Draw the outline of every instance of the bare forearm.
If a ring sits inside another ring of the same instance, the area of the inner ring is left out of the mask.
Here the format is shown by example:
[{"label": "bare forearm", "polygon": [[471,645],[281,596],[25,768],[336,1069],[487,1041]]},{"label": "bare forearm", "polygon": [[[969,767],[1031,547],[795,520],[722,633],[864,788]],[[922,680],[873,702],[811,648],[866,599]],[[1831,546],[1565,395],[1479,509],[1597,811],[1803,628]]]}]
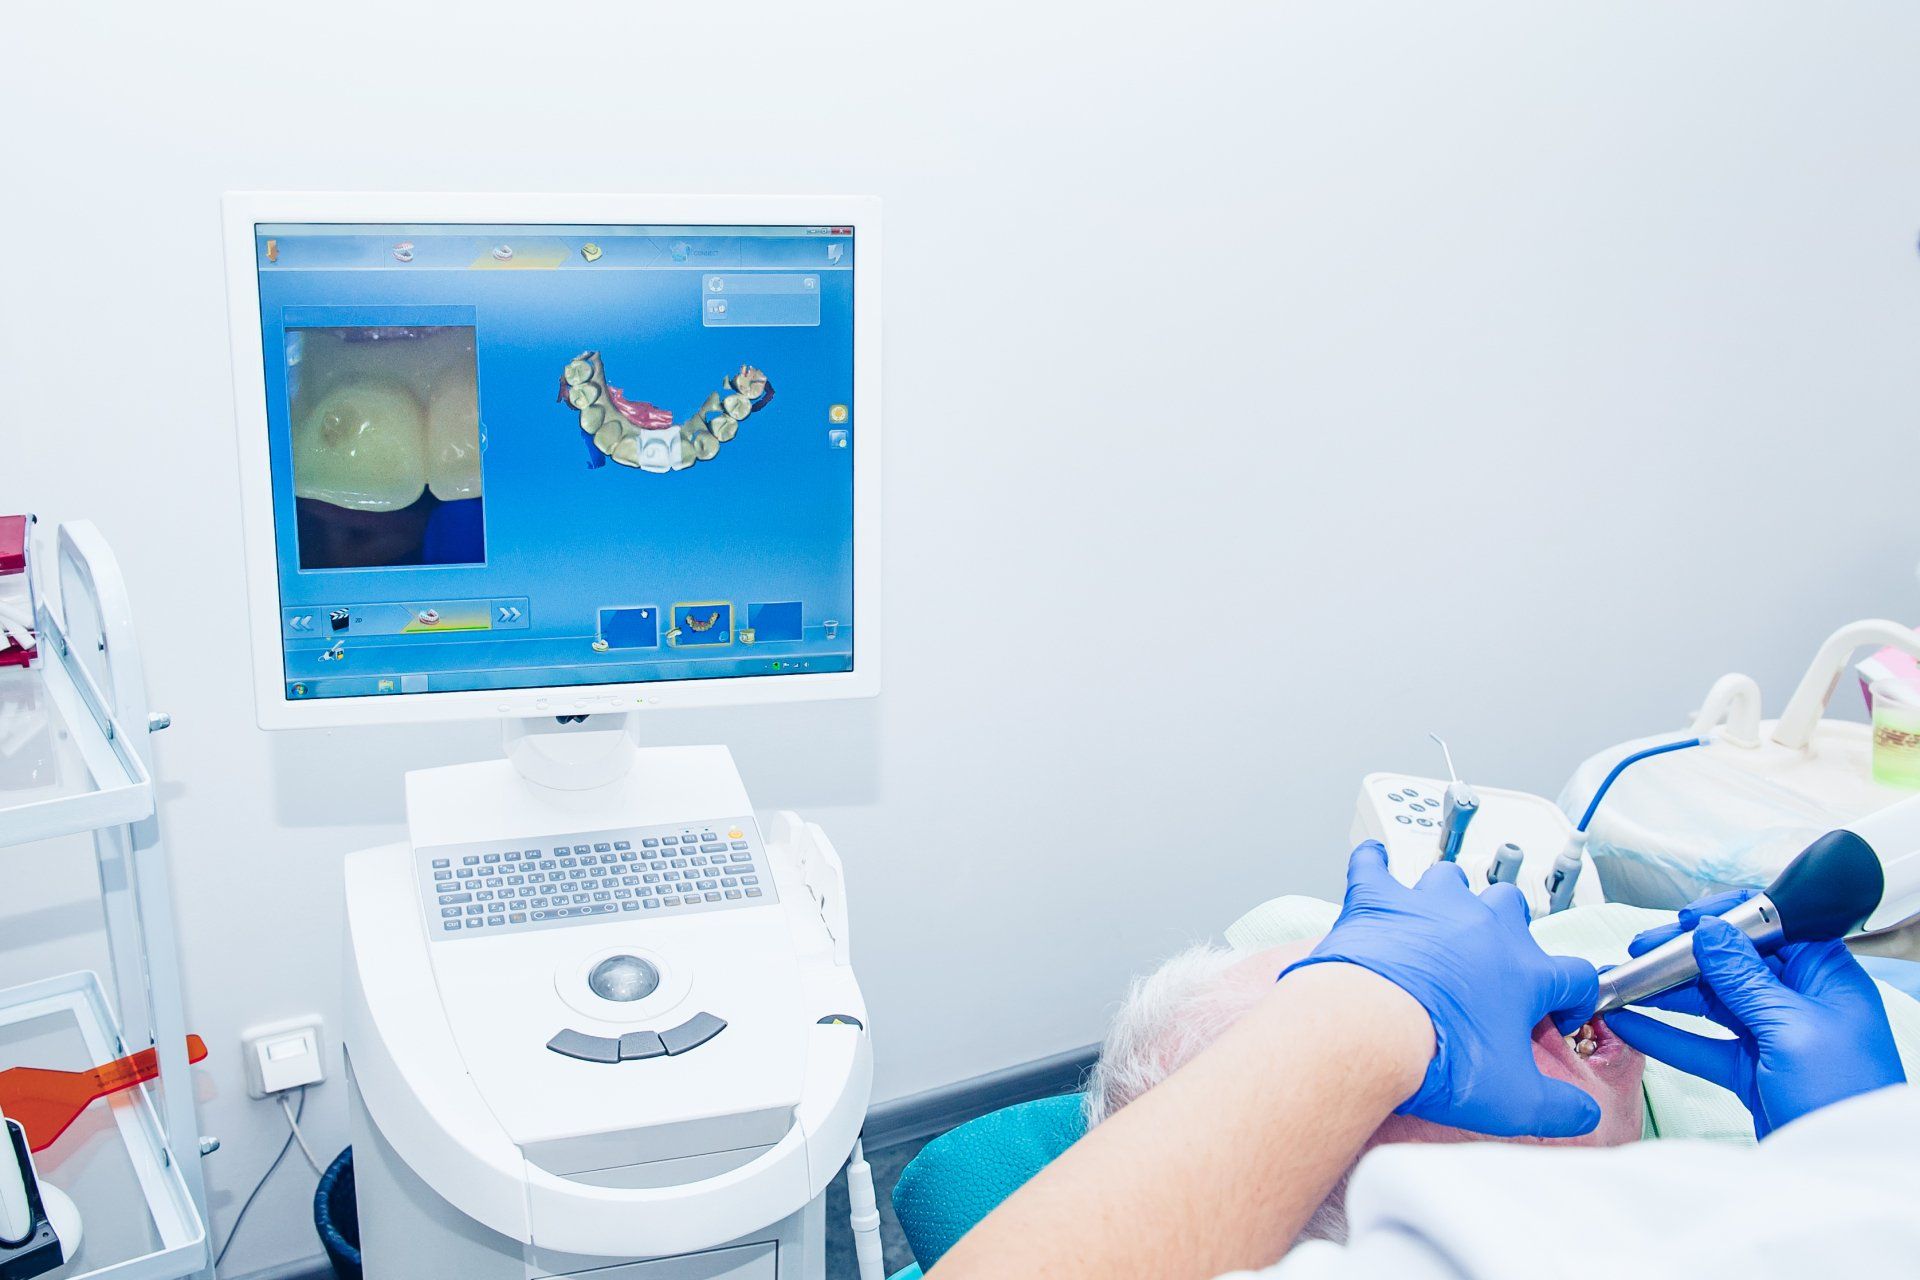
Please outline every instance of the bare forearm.
[{"label": "bare forearm", "polygon": [[1178,1280],[1268,1264],[1282,1254],[1384,1117],[1417,1087],[1433,1051],[1432,1023],[1418,1003],[1392,983],[1351,965],[1321,963],[1290,974],[1246,1017],[1204,1053],[1085,1137],[976,1227],[941,1261],[929,1280],[1021,1277]]}]

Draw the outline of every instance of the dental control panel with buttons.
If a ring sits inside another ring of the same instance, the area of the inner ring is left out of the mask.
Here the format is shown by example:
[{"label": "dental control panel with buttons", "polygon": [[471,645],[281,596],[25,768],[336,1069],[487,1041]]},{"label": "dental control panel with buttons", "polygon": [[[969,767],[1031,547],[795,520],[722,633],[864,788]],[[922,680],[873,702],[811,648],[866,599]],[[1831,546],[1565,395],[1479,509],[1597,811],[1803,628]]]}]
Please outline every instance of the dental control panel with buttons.
[{"label": "dental control panel with buttons", "polygon": [[774,903],[778,899],[758,829],[751,815],[708,824],[604,830],[533,839],[432,846],[415,850],[417,875],[430,938],[444,940],[564,927],[614,916],[678,916]]},{"label": "dental control panel with buttons", "polygon": [[[1521,865],[1514,883],[1523,893],[1536,919],[1549,913],[1547,882],[1557,855],[1566,847],[1572,824],[1551,800],[1532,794],[1474,784],[1478,804],[1464,832],[1457,861],[1476,892],[1487,887],[1490,872],[1508,844],[1518,847]],[[1376,772],[1363,779],[1351,833],[1353,844],[1376,839],[1387,849],[1389,869],[1402,883],[1414,884],[1439,857],[1444,833],[1443,816],[1448,779]],[[1589,865],[1575,884],[1573,905],[1602,902],[1601,884]]]}]

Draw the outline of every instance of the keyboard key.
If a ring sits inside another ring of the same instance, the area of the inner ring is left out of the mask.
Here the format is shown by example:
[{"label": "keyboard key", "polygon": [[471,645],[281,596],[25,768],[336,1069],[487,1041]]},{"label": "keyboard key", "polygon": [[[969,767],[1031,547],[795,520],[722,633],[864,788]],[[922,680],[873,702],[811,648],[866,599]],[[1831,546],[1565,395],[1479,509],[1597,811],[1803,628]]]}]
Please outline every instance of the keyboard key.
[{"label": "keyboard key", "polygon": [[641,880],[648,885],[660,883],[662,877],[659,873],[653,872],[649,872],[641,875]]},{"label": "keyboard key", "polygon": [[517,862],[522,860],[522,854],[518,851],[510,851],[503,854],[503,861],[510,862]]},{"label": "keyboard key", "polygon": [[460,893],[444,893],[438,896],[441,905],[461,904],[473,901],[472,894],[462,892]]},{"label": "keyboard key", "polygon": [[729,876],[721,879],[720,884],[723,889],[729,889],[737,887],[740,881],[737,878]]},{"label": "keyboard key", "polygon": [[616,851],[626,851],[631,849],[631,842],[623,840],[613,841],[613,846]]},{"label": "keyboard key", "polygon": [[573,854],[578,855],[590,854],[592,850],[590,846],[586,844],[577,844],[572,847]]},{"label": "keyboard key", "polygon": [[485,921],[479,918],[470,918],[464,922],[467,929],[475,929],[483,927]]},{"label": "keyboard key", "polygon": [[721,901],[721,894],[717,891],[712,891],[704,894],[705,900],[709,902]]},{"label": "keyboard key", "polygon": [[726,889],[723,891],[726,899],[735,900],[742,898],[742,891],[736,888],[734,889]]},{"label": "keyboard key", "polygon": [[651,910],[660,908],[662,904],[661,900],[651,899],[638,904],[646,909]]},{"label": "keyboard key", "polygon": [[730,861],[736,863],[750,863],[752,858],[750,853],[734,853],[729,855]]},{"label": "keyboard key", "polygon": [[445,906],[440,909],[441,918],[457,918],[463,914],[461,908],[457,906]]},{"label": "keyboard key", "polygon": [[759,881],[758,875],[743,875],[740,878],[742,884],[749,885],[757,885]]},{"label": "keyboard key", "polygon": [[477,856],[471,855],[462,857],[462,866],[476,866],[480,865],[480,860]]},{"label": "keyboard key", "polygon": [[638,854],[631,851],[620,853],[619,860],[623,863],[632,863],[636,862],[638,858]]},{"label": "keyboard key", "polygon": [[762,896],[762,890],[755,888],[749,888],[744,891],[748,898],[757,898]]},{"label": "keyboard key", "polygon": [[518,924],[525,923],[528,919],[527,914],[523,912],[513,913],[508,916],[509,923],[514,924]]},{"label": "keyboard key", "polygon": [[500,855],[496,853],[488,853],[482,856],[482,862],[488,864],[497,864],[500,860]]},{"label": "keyboard key", "polygon": [[667,836],[661,838],[660,843],[665,846],[674,846],[679,844],[679,838],[675,836]]},{"label": "keyboard key", "polygon": [[682,900],[676,896],[674,897],[659,898],[655,900],[669,907],[679,906]]},{"label": "keyboard key", "polygon": [[612,847],[610,842],[596,842],[593,846],[593,851],[597,853],[602,853],[611,851]]},{"label": "keyboard key", "polygon": [[[640,909],[642,904],[636,901],[626,901],[621,904],[623,911],[636,911]],[[650,907],[657,905],[651,902],[644,904]]]},{"label": "keyboard key", "polygon": [[433,878],[436,882],[452,880],[453,876],[453,872],[449,870],[433,871]]},{"label": "keyboard key", "polygon": [[488,888],[498,888],[502,886],[504,882],[503,878],[498,876],[485,878],[484,884]]},{"label": "keyboard key", "polygon": [[443,924],[443,929],[447,931],[458,931],[462,926],[460,921],[455,920],[453,921],[448,921]]},{"label": "keyboard key", "polygon": [[643,838],[641,842],[643,848],[656,848],[660,847],[661,841],[656,838]]},{"label": "keyboard key", "polygon": [[434,858],[431,865],[435,869],[443,869],[450,867],[450,860],[447,858]]},{"label": "keyboard key", "polygon": [[730,843],[730,849],[737,851],[744,851],[750,848],[749,844],[744,841],[737,840]]}]

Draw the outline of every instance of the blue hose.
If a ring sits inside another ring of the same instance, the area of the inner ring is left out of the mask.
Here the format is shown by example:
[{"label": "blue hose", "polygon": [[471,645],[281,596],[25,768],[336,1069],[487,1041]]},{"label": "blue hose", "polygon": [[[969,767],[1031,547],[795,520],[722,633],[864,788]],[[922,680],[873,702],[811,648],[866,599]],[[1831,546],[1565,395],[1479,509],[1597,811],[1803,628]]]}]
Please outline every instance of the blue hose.
[{"label": "blue hose", "polygon": [[1577,827],[1580,832],[1586,831],[1599,805],[1615,781],[1625,769],[1641,760],[1684,749],[1703,745],[1703,739],[1694,738],[1648,748],[1632,754],[1619,761],[1609,772],[1598,787]]}]

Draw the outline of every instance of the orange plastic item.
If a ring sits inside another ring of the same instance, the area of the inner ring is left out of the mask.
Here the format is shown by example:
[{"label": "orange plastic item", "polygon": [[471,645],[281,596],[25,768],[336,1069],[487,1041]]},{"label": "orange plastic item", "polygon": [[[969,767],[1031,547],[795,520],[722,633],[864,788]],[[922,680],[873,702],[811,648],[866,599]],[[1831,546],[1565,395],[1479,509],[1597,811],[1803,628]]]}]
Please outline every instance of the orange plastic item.
[{"label": "orange plastic item", "polygon": [[[158,1073],[156,1050],[149,1048],[89,1070],[69,1071],[18,1066],[0,1072],[0,1111],[23,1126],[31,1152],[39,1152],[52,1144],[93,1101],[154,1078]],[[188,1060],[197,1063],[207,1056],[206,1046],[198,1035],[187,1036]]]}]

